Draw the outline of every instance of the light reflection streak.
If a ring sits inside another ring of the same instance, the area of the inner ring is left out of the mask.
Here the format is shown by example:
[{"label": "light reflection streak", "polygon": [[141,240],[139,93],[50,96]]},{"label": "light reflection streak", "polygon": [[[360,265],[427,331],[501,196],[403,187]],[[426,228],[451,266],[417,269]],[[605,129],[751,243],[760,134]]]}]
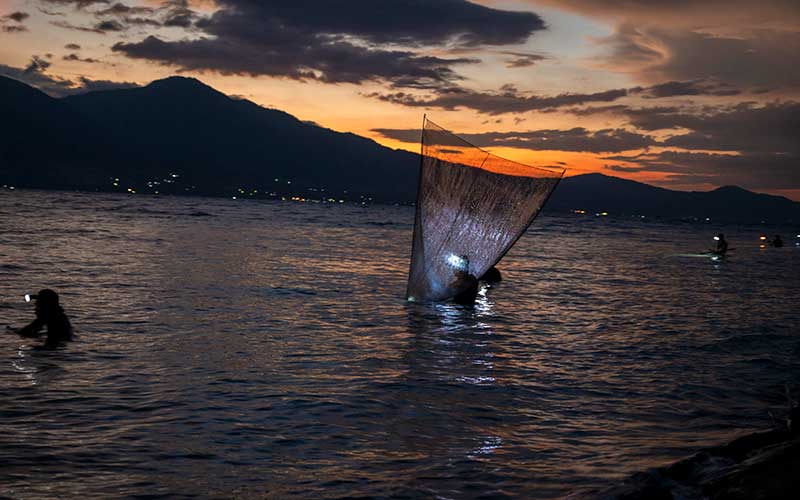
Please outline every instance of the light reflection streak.
[{"label": "light reflection streak", "polygon": [[503,443],[503,439],[498,436],[487,436],[482,439],[481,443],[478,447],[467,454],[467,457],[473,459],[477,459],[481,458],[480,455],[489,455],[495,453],[499,449],[500,449]]},{"label": "light reflection streak", "polygon": [[[291,493],[314,470],[306,495],[379,496],[389,490],[461,498],[496,487],[519,493],[517,497],[561,496],[578,484],[593,484],[597,477],[619,477],[620,465],[641,471],[730,436],[731,429],[761,422],[770,389],[796,377],[796,309],[795,252],[758,252],[754,245],[743,245],[719,267],[666,256],[707,242],[707,230],[668,226],[578,224],[571,219],[535,228],[538,238],[523,239],[501,266],[508,279],[481,292],[474,306],[407,304],[402,299],[410,228],[408,211],[379,208],[359,214],[349,208],[285,207],[264,203],[235,205],[226,200],[142,199],[142,206],[104,195],[27,193],[0,211],[3,264],[11,264],[1,285],[6,297],[16,297],[54,266],[60,269],[66,309],[81,335],[61,353],[29,349],[33,343],[9,337],[5,377],[1,377],[0,447],[8,464],[22,472],[13,486],[30,497],[51,497],[53,472],[65,497],[133,496],[145,481],[162,491],[221,497],[237,488],[244,497],[257,497],[260,485]],[[29,319],[31,309],[18,299],[5,311],[13,324]],[[725,229],[732,242],[753,241],[752,234]],[[65,465],[80,459],[83,467],[71,473]],[[187,216],[200,207],[211,217]]]},{"label": "light reflection streak", "polygon": [[11,361],[11,364],[15,370],[24,375],[25,378],[30,381],[32,386],[38,385],[38,381],[36,377],[38,370],[34,366],[29,367],[25,366],[29,360],[25,353],[27,346],[23,345],[17,352],[17,359]]}]

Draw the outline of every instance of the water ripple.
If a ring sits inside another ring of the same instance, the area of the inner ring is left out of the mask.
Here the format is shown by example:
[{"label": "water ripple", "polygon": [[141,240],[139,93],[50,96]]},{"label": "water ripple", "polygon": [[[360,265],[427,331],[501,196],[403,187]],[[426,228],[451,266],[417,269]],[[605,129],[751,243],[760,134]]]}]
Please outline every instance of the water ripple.
[{"label": "water ripple", "polygon": [[[77,340],[61,350],[40,350],[36,341],[0,336],[0,496],[52,499],[55,479],[60,497],[191,498],[557,498],[686,457],[697,449],[765,425],[786,406],[787,391],[796,398],[799,369],[797,249],[761,251],[752,244],[760,227],[718,227],[543,216],[501,264],[505,281],[484,291],[474,307],[408,304],[403,300],[413,217],[411,208],[331,206],[95,194],[0,191],[0,311],[5,322],[20,325],[32,316],[21,295],[46,286],[58,289],[77,331]],[[675,256],[705,249],[709,235],[723,230],[738,250],[723,263]]]}]

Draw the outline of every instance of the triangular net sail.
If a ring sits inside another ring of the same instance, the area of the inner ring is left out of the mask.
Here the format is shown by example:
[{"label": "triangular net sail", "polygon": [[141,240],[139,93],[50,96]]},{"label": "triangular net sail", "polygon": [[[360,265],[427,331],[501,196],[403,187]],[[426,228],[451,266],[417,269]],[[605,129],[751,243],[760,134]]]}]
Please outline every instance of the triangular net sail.
[{"label": "triangular net sail", "polygon": [[415,301],[437,301],[450,299],[459,293],[456,284],[456,273],[463,270],[479,278],[500,260],[531,224],[562,177],[564,170],[532,167],[501,158],[476,147],[425,118],[423,126],[421,150],[421,162],[407,299]]}]

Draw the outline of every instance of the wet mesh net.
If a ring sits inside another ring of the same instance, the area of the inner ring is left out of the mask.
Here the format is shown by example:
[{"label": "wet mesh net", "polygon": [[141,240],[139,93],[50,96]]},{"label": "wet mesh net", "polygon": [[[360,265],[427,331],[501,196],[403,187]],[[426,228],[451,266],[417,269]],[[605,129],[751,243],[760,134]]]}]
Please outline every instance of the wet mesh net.
[{"label": "wet mesh net", "polygon": [[421,162],[407,299],[417,301],[438,301],[450,299],[461,292],[459,276],[466,272],[479,278],[500,260],[531,224],[562,177],[564,170],[532,167],[501,158],[474,146],[425,118],[422,131]]}]

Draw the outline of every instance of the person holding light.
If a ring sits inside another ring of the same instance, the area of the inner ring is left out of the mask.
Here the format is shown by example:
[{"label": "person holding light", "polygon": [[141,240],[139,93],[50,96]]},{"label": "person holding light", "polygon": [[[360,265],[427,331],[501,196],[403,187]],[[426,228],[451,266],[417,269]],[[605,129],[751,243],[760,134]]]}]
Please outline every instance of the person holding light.
[{"label": "person holding light", "polygon": [[47,348],[54,348],[66,341],[72,340],[73,332],[71,324],[59,302],[59,295],[51,289],[44,289],[33,295],[26,295],[26,301],[35,300],[35,312],[36,318],[29,324],[21,328],[6,327],[8,331],[27,338],[37,338],[44,334],[43,330],[46,326],[46,339],[43,345]]}]

